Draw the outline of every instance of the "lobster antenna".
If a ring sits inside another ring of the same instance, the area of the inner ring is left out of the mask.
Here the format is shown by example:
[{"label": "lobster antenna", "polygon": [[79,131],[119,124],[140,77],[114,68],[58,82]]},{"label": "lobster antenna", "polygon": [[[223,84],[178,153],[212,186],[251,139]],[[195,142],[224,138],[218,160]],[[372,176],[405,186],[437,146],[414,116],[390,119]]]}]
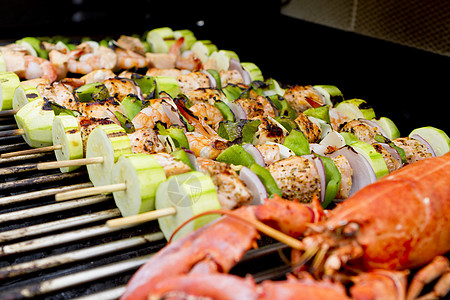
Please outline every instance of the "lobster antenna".
[{"label": "lobster antenna", "polygon": [[[259,231],[285,244],[294,249],[301,250],[305,248],[302,242],[271,227],[257,220],[246,219],[230,211],[226,210],[211,210],[199,214],[189,219],[179,226],[173,233],[168,242],[170,243],[175,234],[183,227],[188,223],[194,219],[205,215],[212,214],[221,214],[229,216],[251,225],[255,227]],[[313,255],[317,252],[318,248],[317,248]]]}]

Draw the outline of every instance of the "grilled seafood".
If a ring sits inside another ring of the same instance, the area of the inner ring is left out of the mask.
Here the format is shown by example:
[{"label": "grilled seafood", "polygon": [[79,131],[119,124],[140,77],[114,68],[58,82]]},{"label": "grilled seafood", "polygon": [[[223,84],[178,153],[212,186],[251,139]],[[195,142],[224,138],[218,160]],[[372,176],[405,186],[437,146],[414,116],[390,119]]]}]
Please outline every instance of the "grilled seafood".
[{"label": "grilled seafood", "polygon": [[[405,299],[414,299],[419,295],[423,284],[443,274],[447,274],[431,294],[442,297],[448,290],[448,260],[439,256],[450,251],[450,226],[447,216],[450,209],[448,177],[450,173],[450,153],[440,157],[427,159],[407,166],[362,189],[335,209],[325,214],[315,205],[317,197],[310,206],[277,198],[266,200],[265,204],[255,207],[242,207],[219,220],[187,235],[167,246],[153,257],[132,277],[122,299],[162,299],[166,297],[210,297],[215,299],[239,299],[241,295],[249,299],[304,299],[351,299]],[[287,281],[281,282],[265,281],[257,286],[251,278],[240,278],[226,274],[245,252],[253,246],[258,235],[251,223],[258,219],[290,235],[303,238],[298,249],[293,250],[294,273],[301,278],[289,277]],[[405,290],[407,269],[418,267],[433,262],[417,274],[412,281],[409,291]],[[323,282],[305,274],[306,265],[315,255],[310,269],[316,278],[323,278]],[[337,281],[350,278],[353,282],[348,295],[343,285]],[[217,284],[207,284],[213,278]],[[234,295],[227,290],[237,290]]]}]

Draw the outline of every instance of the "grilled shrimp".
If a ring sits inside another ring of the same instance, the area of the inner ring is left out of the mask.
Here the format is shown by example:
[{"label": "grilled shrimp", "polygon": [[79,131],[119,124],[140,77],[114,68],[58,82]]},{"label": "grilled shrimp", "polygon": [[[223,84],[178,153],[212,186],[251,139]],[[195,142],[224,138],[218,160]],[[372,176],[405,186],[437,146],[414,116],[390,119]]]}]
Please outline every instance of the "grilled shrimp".
[{"label": "grilled shrimp", "polygon": [[117,57],[117,66],[119,69],[123,69],[142,68],[149,66],[148,65],[147,59],[142,55],[127,49],[123,49],[119,47],[114,50],[116,51]]},{"label": "grilled shrimp", "polygon": [[135,128],[135,129],[139,129],[148,127],[149,128],[153,128],[156,124],[156,122],[160,121],[169,125],[171,124],[170,120],[165,113],[152,106],[148,106],[144,108],[133,118],[132,122]]},{"label": "grilled shrimp", "polygon": [[46,78],[52,82],[56,80],[58,76],[55,68],[51,62],[45,59],[29,55],[24,55],[25,65],[25,72],[24,77],[25,79]]},{"label": "grilled shrimp", "polygon": [[295,120],[295,121],[307,139],[309,143],[317,143],[319,142],[321,138],[322,132],[321,128],[315,123],[310,120],[306,115],[300,112]]},{"label": "grilled shrimp", "polygon": [[122,48],[128,50],[132,51],[138,54],[143,55],[145,54],[145,49],[143,44],[140,39],[131,36],[121,35],[117,41],[116,42],[117,45]]},{"label": "grilled shrimp", "polygon": [[195,156],[207,158],[214,159],[227,148],[227,140],[217,139],[211,138],[194,131],[195,132],[186,132],[186,137],[187,137],[190,149],[194,152]]},{"label": "grilled shrimp", "polygon": [[97,82],[102,82],[102,81],[116,77],[116,75],[109,69],[99,69],[88,73],[80,78],[85,81],[85,85],[86,84]]},{"label": "grilled shrimp", "polygon": [[267,168],[277,183],[282,192],[282,197],[286,199],[297,199],[303,202],[311,202],[314,194],[320,195],[320,182],[318,173],[314,163],[304,157],[296,156],[291,156],[291,157],[278,161],[268,166]]},{"label": "grilled shrimp", "polygon": [[131,149],[132,153],[145,153],[152,154],[166,151],[164,146],[153,129],[148,127],[142,127],[132,133],[128,134],[131,144]]},{"label": "grilled shrimp", "polygon": [[204,119],[205,122],[215,130],[219,127],[219,122],[223,121],[224,119],[222,113],[215,106],[205,102],[198,102],[189,108],[189,109],[197,116]]},{"label": "grilled shrimp", "polygon": [[234,209],[250,203],[252,198],[252,195],[244,183],[240,179],[237,173],[228,164],[201,157],[197,157],[197,162],[199,167],[202,172],[210,176],[216,188],[218,199],[223,209]]},{"label": "grilled shrimp", "polygon": [[298,112],[302,112],[308,109],[313,107],[313,105],[322,105],[324,104],[321,96],[315,89],[310,86],[306,86],[294,85],[296,86],[289,87],[284,94],[284,98],[288,101],[292,108]]},{"label": "grilled shrimp", "polygon": [[68,55],[69,57],[67,67],[69,72],[80,74],[87,74],[95,70],[104,69],[108,69],[113,70],[116,66],[118,57],[116,53],[111,49],[107,47],[101,46],[95,51],[88,43],[83,43],[79,45],[78,44],[77,49],[70,51]]}]

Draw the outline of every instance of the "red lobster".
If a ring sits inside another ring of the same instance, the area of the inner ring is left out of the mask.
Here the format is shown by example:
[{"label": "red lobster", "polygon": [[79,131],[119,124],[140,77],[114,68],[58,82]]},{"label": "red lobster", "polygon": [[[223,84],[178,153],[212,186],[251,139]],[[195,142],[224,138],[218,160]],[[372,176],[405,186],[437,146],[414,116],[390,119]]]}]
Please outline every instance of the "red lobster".
[{"label": "red lobster", "polygon": [[[423,285],[442,275],[430,295],[434,297],[444,296],[450,290],[450,271],[448,259],[442,256],[450,251],[450,152],[441,157],[427,159],[405,167],[366,187],[342,203],[321,220],[322,213],[316,203],[312,207],[278,198],[267,200],[265,204],[257,207],[244,207],[233,212],[237,217],[227,216],[168,245],[153,257],[132,277],[122,299],[183,299],[190,295],[215,299],[350,299],[350,295],[353,299],[415,299],[421,292]],[[259,235],[254,226],[241,219],[258,220],[296,237],[303,237],[298,250],[293,250],[292,260],[301,264],[294,273],[300,276],[289,275],[286,281],[265,281],[257,286],[251,277],[243,278],[227,274],[230,270],[254,244]],[[419,267],[430,262],[428,266],[416,273],[408,290],[406,288],[408,269]],[[322,280],[318,281],[305,271],[305,264],[314,257],[310,272]],[[352,283],[348,293],[341,279],[350,279]],[[347,276],[349,269],[355,276]]]}]

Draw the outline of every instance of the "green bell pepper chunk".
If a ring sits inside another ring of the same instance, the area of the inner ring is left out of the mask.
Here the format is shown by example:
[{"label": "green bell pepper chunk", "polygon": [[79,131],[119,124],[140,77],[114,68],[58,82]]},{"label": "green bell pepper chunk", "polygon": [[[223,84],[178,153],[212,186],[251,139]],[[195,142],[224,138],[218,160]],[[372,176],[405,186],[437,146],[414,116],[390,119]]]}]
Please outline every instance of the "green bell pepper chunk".
[{"label": "green bell pepper chunk", "polygon": [[183,149],[177,149],[171,153],[175,158],[189,166],[192,169],[190,170],[194,170],[194,168],[191,163],[186,153]]},{"label": "green bell pepper chunk", "polygon": [[329,107],[328,105],[326,105],[319,107],[315,108],[311,108],[304,111],[303,113],[308,116],[314,117],[322,120],[330,124]]},{"label": "green bell pepper chunk", "polygon": [[226,121],[235,121],[235,118],[233,113],[230,108],[225,102],[218,100],[213,105],[221,112],[223,116]]},{"label": "green bell pepper chunk", "polygon": [[114,114],[117,118],[120,123],[121,126],[125,131],[127,134],[135,132],[135,129],[133,124],[129,118],[121,113],[117,111],[115,111]]},{"label": "green bell pepper chunk", "polygon": [[350,145],[354,143],[359,141],[359,140],[353,133],[347,132],[340,132],[339,134],[344,138],[346,145]]},{"label": "green bell pepper chunk", "polygon": [[267,193],[269,197],[270,198],[277,194],[281,197],[282,196],[282,192],[280,188],[278,186],[275,180],[269,171],[265,168],[255,163],[248,168],[252,171],[257,175],[265,187]]},{"label": "green bell pepper chunk", "polygon": [[326,188],[325,197],[321,207],[326,208],[335,198],[339,188],[341,180],[341,175],[338,169],[331,158],[322,156],[319,156],[322,160],[324,166],[326,177]]},{"label": "green bell pepper chunk", "polygon": [[142,102],[137,96],[133,95],[128,95],[123,99],[121,103],[125,109],[128,117],[131,120],[141,111],[143,104]]},{"label": "green bell pepper chunk", "polygon": [[222,89],[223,92],[228,100],[228,102],[231,102],[239,98],[240,98],[241,94],[242,94],[243,90],[242,88],[236,85],[232,84],[228,84],[227,86]]},{"label": "green bell pepper chunk", "polygon": [[279,115],[287,117],[291,119],[295,120],[298,114],[297,113],[290,105],[288,101],[281,96],[277,95],[271,95],[273,96],[268,96],[268,97],[277,109],[279,111]]},{"label": "green bell pepper chunk", "polygon": [[308,141],[304,134],[300,131],[296,130],[292,130],[286,138],[283,144],[285,146],[291,150],[296,154],[294,155],[300,156],[304,155],[311,154]]},{"label": "green bell pepper chunk", "polygon": [[220,154],[216,159],[217,161],[224,162],[228,164],[241,165],[248,167],[249,167],[253,164],[255,164],[255,161],[253,157],[240,145],[235,144],[229,147]]},{"label": "green bell pepper chunk", "polygon": [[155,98],[156,86],[156,81],[154,77],[144,75],[136,74],[132,74],[131,79],[135,81],[139,86],[143,94],[145,99],[148,99]]},{"label": "green bell pepper chunk", "polygon": [[181,148],[182,147],[186,149],[189,149],[189,144],[186,136],[184,132],[182,127],[177,125],[172,125],[168,128],[165,128],[162,123],[158,122],[156,125],[158,129],[159,134],[163,135],[167,135],[171,137],[175,144],[176,149],[177,148]]},{"label": "green bell pepper chunk", "polygon": [[277,122],[281,124],[288,132],[290,132],[294,129],[298,129],[298,125],[293,119],[283,116],[279,116],[274,118]]},{"label": "green bell pepper chunk", "polygon": [[217,84],[217,89],[222,89],[221,79],[220,75],[218,71],[214,69],[208,69],[207,72],[208,72],[212,75],[215,80]]}]

